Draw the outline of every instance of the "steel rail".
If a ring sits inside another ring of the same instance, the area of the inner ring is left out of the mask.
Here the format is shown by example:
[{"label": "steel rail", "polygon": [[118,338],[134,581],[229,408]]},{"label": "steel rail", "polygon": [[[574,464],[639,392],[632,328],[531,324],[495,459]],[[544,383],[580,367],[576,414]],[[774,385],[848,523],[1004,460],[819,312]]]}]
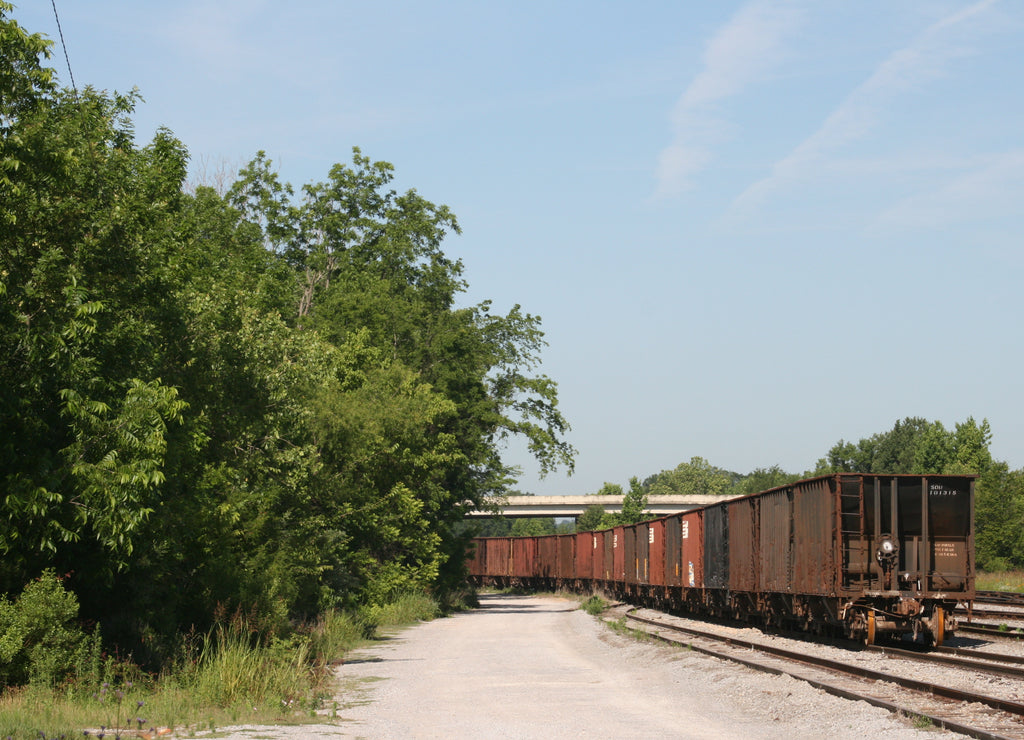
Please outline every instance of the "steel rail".
[{"label": "steel rail", "polygon": [[989,623],[960,623],[957,628],[958,633],[978,634],[1001,639],[1024,639],[1024,633],[1016,628],[1007,629],[1003,626]]},{"label": "steel rail", "polygon": [[944,645],[942,646],[931,646],[930,651],[940,653],[954,655],[959,655],[964,657],[1005,663],[1024,664],[1024,656],[1020,655],[1013,655],[1001,653],[992,653],[985,651],[966,648],[954,647]]},{"label": "steel rail", "polygon": [[1024,606],[1024,593],[1000,591],[976,591],[975,603],[997,604],[1010,605],[1015,604]]},{"label": "steel rail", "polygon": [[889,645],[876,644],[865,648],[869,651],[880,653],[888,657],[914,660],[995,674],[1018,679],[1024,679],[1024,668],[1013,665],[999,665],[996,661],[1006,658],[1017,658],[1017,662],[1024,662],[1024,658],[1017,656],[1001,656],[985,653],[981,651],[970,651],[970,655],[962,653],[945,654],[941,652],[926,652]]},{"label": "steel rail", "polygon": [[971,620],[978,619],[1007,619],[1013,621],[1024,621],[1024,611],[1019,610],[1014,611],[991,609],[972,609],[969,613],[967,609],[958,608],[953,612],[959,617],[970,617]]},{"label": "steel rail", "polygon": [[[1024,704],[951,688],[914,679],[910,679],[771,646],[672,624],[627,613],[625,618],[642,624],[769,655],[780,659],[866,680],[886,682],[927,697],[932,696],[958,702],[974,702],[1024,719]],[[685,643],[689,648],[701,653],[728,660],[759,670],[775,674],[785,674],[806,682],[831,694],[854,700],[862,700],[896,713],[925,717],[937,726],[983,740],[1006,740],[1007,736],[963,724],[949,718],[899,706],[884,699],[853,691],[750,659],[690,643]],[[646,632],[653,637],[669,643],[682,644],[667,637]]]}]

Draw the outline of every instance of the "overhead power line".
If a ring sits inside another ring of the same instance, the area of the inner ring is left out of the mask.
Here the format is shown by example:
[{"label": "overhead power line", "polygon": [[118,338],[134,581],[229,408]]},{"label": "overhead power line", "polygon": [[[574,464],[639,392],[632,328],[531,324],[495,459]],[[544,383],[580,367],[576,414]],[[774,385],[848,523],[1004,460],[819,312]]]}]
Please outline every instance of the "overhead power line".
[{"label": "overhead power line", "polygon": [[68,70],[72,88],[77,98],[77,87],[76,87],[67,49],[62,30],[56,6],[55,0],[51,0],[59,35]]}]

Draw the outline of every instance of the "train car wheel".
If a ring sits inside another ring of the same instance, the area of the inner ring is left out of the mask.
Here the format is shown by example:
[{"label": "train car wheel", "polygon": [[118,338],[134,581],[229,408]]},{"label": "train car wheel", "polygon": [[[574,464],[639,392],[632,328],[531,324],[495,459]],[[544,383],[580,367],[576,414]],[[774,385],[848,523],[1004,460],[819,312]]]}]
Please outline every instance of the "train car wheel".
[{"label": "train car wheel", "polygon": [[935,610],[933,624],[933,634],[935,646],[941,646],[945,640],[945,610],[941,607],[936,607]]},{"label": "train car wheel", "polygon": [[876,628],[875,613],[872,611],[868,611],[866,617],[866,623],[867,623],[864,640],[865,645],[874,645],[876,640]]}]

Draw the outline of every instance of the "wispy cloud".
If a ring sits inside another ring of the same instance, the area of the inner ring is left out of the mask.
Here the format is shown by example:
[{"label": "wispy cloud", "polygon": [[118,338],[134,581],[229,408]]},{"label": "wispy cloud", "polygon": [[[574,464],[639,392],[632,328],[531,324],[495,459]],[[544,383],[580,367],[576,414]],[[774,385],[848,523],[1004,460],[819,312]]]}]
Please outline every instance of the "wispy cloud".
[{"label": "wispy cloud", "polygon": [[691,187],[694,177],[707,167],[714,157],[715,146],[725,139],[728,126],[720,117],[718,106],[725,100],[742,92],[749,86],[767,78],[780,60],[785,57],[784,41],[799,25],[803,15],[796,3],[755,0],[746,4],[711,38],[705,50],[702,67],[675,106],[672,115],[673,141],[659,154],[656,194],[661,197],[676,194]]},{"label": "wispy cloud", "polygon": [[878,125],[891,101],[899,95],[920,87],[940,75],[949,61],[965,54],[959,35],[968,21],[987,12],[999,0],[982,0],[945,17],[929,26],[907,46],[894,52],[828,116],[819,129],[773,166],[771,174],[746,189],[733,204],[733,213],[748,213],[770,199],[773,194],[797,183],[804,183],[814,179],[817,174],[831,170],[830,157],[848,145],[869,135]]},{"label": "wispy cloud", "polygon": [[1016,149],[1011,151],[976,158],[960,167],[955,175],[943,178],[938,185],[903,199],[881,213],[871,228],[880,230],[938,228],[965,221],[997,219],[1008,213],[1015,213],[1024,197],[1024,150]]},{"label": "wispy cloud", "polygon": [[254,64],[265,63],[265,48],[260,40],[253,38],[257,24],[266,17],[267,0],[223,0],[217,3],[203,2],[192,2],[176,9],[174,17],[164,28],[164,32],[176,42],[188,55],[211,68],[211,73],[223,74],[227,72],[238,74],[252,68]]}]

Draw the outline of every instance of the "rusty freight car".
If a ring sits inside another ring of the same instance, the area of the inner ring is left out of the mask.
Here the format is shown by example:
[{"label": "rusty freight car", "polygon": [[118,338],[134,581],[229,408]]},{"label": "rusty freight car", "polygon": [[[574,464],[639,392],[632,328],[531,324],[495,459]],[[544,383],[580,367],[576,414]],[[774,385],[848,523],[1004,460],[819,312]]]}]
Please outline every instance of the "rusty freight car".
[{"label": "rusty freight car", "polygon": [[704,514],[718,524],[714,534],[719,553],[727,552],[728,588],[722,589],[721,562],[707,562],[706,580],[717,592],[712,599],[727,615],[768,624],[795,626],[817,632],[839,632],[872,644],[880,634],[907,634],[940,643],[957,627],[951,614],[956,605],[974,599],[973,512],[973,476],[938,476],[842,474],[820,477],[710,507]]},{"label": "rusty freight car", "polygon": [[[563,538],[559,549],[556,538],[490,538],[476,543],[485,556],[470,558],[471,575],[479,582],[506,581],[548,587],[570,583],[580,588],[601,588],[617,596],[674,610],[737,618],[757,624],[796,627],[819,633],[843,634],[872,644],[881,634],[900,635],[940,643],[957,628],[952,613],[957,604],[970,604],[974,597],[974,476],[848,474],[823,476],[644,523]],[[527,551],[536,555],[528,563],[523,556]]]}]

